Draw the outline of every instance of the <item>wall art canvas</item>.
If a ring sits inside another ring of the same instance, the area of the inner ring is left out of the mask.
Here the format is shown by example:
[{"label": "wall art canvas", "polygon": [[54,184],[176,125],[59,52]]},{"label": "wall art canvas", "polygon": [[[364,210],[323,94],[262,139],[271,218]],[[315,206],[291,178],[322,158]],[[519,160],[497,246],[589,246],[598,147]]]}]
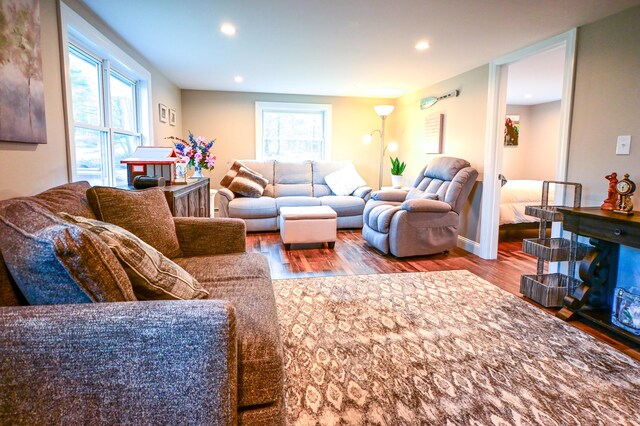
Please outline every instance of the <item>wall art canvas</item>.
[{"label": "wall art canvas", "polygon": [[0,4],[0,141],[42,144],[46,142],[46,134],[43,75],[42,68],[40,34],[39,0],[3,0]]},{"label": "wall art canvas", "polygon": [[504,146],[518,146],[519,142],[520,120],[520,115],[507,115],[505,122],[505,127]]},{"label": "wall art canvas", "polygon": [[442,154],[443,130],[444,114],[432,114],[425,117],[424,126],[424,148],[426,154]]}]

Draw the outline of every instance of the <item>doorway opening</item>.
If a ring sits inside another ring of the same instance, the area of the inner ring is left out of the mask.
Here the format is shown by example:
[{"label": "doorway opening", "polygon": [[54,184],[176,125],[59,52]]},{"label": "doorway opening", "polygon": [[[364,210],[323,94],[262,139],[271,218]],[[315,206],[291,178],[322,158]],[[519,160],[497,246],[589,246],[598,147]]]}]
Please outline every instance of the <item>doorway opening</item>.
[{"label": "doorway opening", "polygon": [[[497,259],[501,222],[512,222],[523,228],[532,228],[531,224],[519,225],[527,220],[522,206],[520,213],[514,210],[515,206],[503,207],[503,203],[526,205],[540,203],[543,180],[566,180],[569,133],[575,53],[575,43],[576,29],[497,59],[490,63],[487,126],[482,208],[482,222],[480,244],[480,256],[486,259]],[[506,186],[517,187],[508,195],[502,189]],[[564,195],[559,193],[554,195],[559,199]],[[529,202],[524,198],[533,198],[535,202]],[[558,233],[560,229],[552,229],[551,233]],[[537,222],[533,225],[537,230]]]}]

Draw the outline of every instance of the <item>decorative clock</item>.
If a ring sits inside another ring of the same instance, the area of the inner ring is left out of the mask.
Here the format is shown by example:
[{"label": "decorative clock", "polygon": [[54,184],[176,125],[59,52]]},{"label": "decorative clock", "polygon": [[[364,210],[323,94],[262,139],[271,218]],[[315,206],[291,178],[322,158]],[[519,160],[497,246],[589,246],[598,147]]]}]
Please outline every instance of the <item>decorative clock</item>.
[{"label": "decorative clock", "polygon": [[618,182],[615,187],[618,197],[616,207],[613,211],[619,213],[630,215],[634,214],[633,213],[633,204],[631,199],[636,189],[636,184],[629,179],[629,174],[625,174],[623,179]]}]

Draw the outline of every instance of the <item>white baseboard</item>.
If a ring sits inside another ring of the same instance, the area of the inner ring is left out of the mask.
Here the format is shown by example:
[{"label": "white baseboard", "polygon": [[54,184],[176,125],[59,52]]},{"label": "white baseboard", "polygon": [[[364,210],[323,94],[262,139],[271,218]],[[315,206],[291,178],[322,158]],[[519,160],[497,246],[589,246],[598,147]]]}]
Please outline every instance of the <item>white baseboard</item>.
[{"label": "white baseboard", "polygon": [[469,252],[478,256],[480,256],[480,244],[467,238],[462,236],[458,236],[458,239],[457,246]]}]

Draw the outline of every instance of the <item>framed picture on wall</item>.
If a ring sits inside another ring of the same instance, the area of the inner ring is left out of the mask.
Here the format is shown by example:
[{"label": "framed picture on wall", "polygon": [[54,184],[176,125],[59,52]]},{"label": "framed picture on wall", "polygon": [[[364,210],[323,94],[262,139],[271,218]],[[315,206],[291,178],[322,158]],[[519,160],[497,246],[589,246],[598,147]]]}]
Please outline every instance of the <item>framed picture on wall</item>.
[{"label": "framed picture on wall", "polygon": [[518,146],[519,142],[520,119],[520,115],[507,115],[505,121],[505,127],[504,146]]},{"label": "framed picture on wall", "polygon": [[167,106],[163,105],[164,104],[159,104],[159,121],[165,123],[168,121],[168,110]]},{"label": "framed picture on wall", "polygon": [[176,111],[173,109],[169,109],[169,123],[171,126],[175,126],[176,124]]}]

